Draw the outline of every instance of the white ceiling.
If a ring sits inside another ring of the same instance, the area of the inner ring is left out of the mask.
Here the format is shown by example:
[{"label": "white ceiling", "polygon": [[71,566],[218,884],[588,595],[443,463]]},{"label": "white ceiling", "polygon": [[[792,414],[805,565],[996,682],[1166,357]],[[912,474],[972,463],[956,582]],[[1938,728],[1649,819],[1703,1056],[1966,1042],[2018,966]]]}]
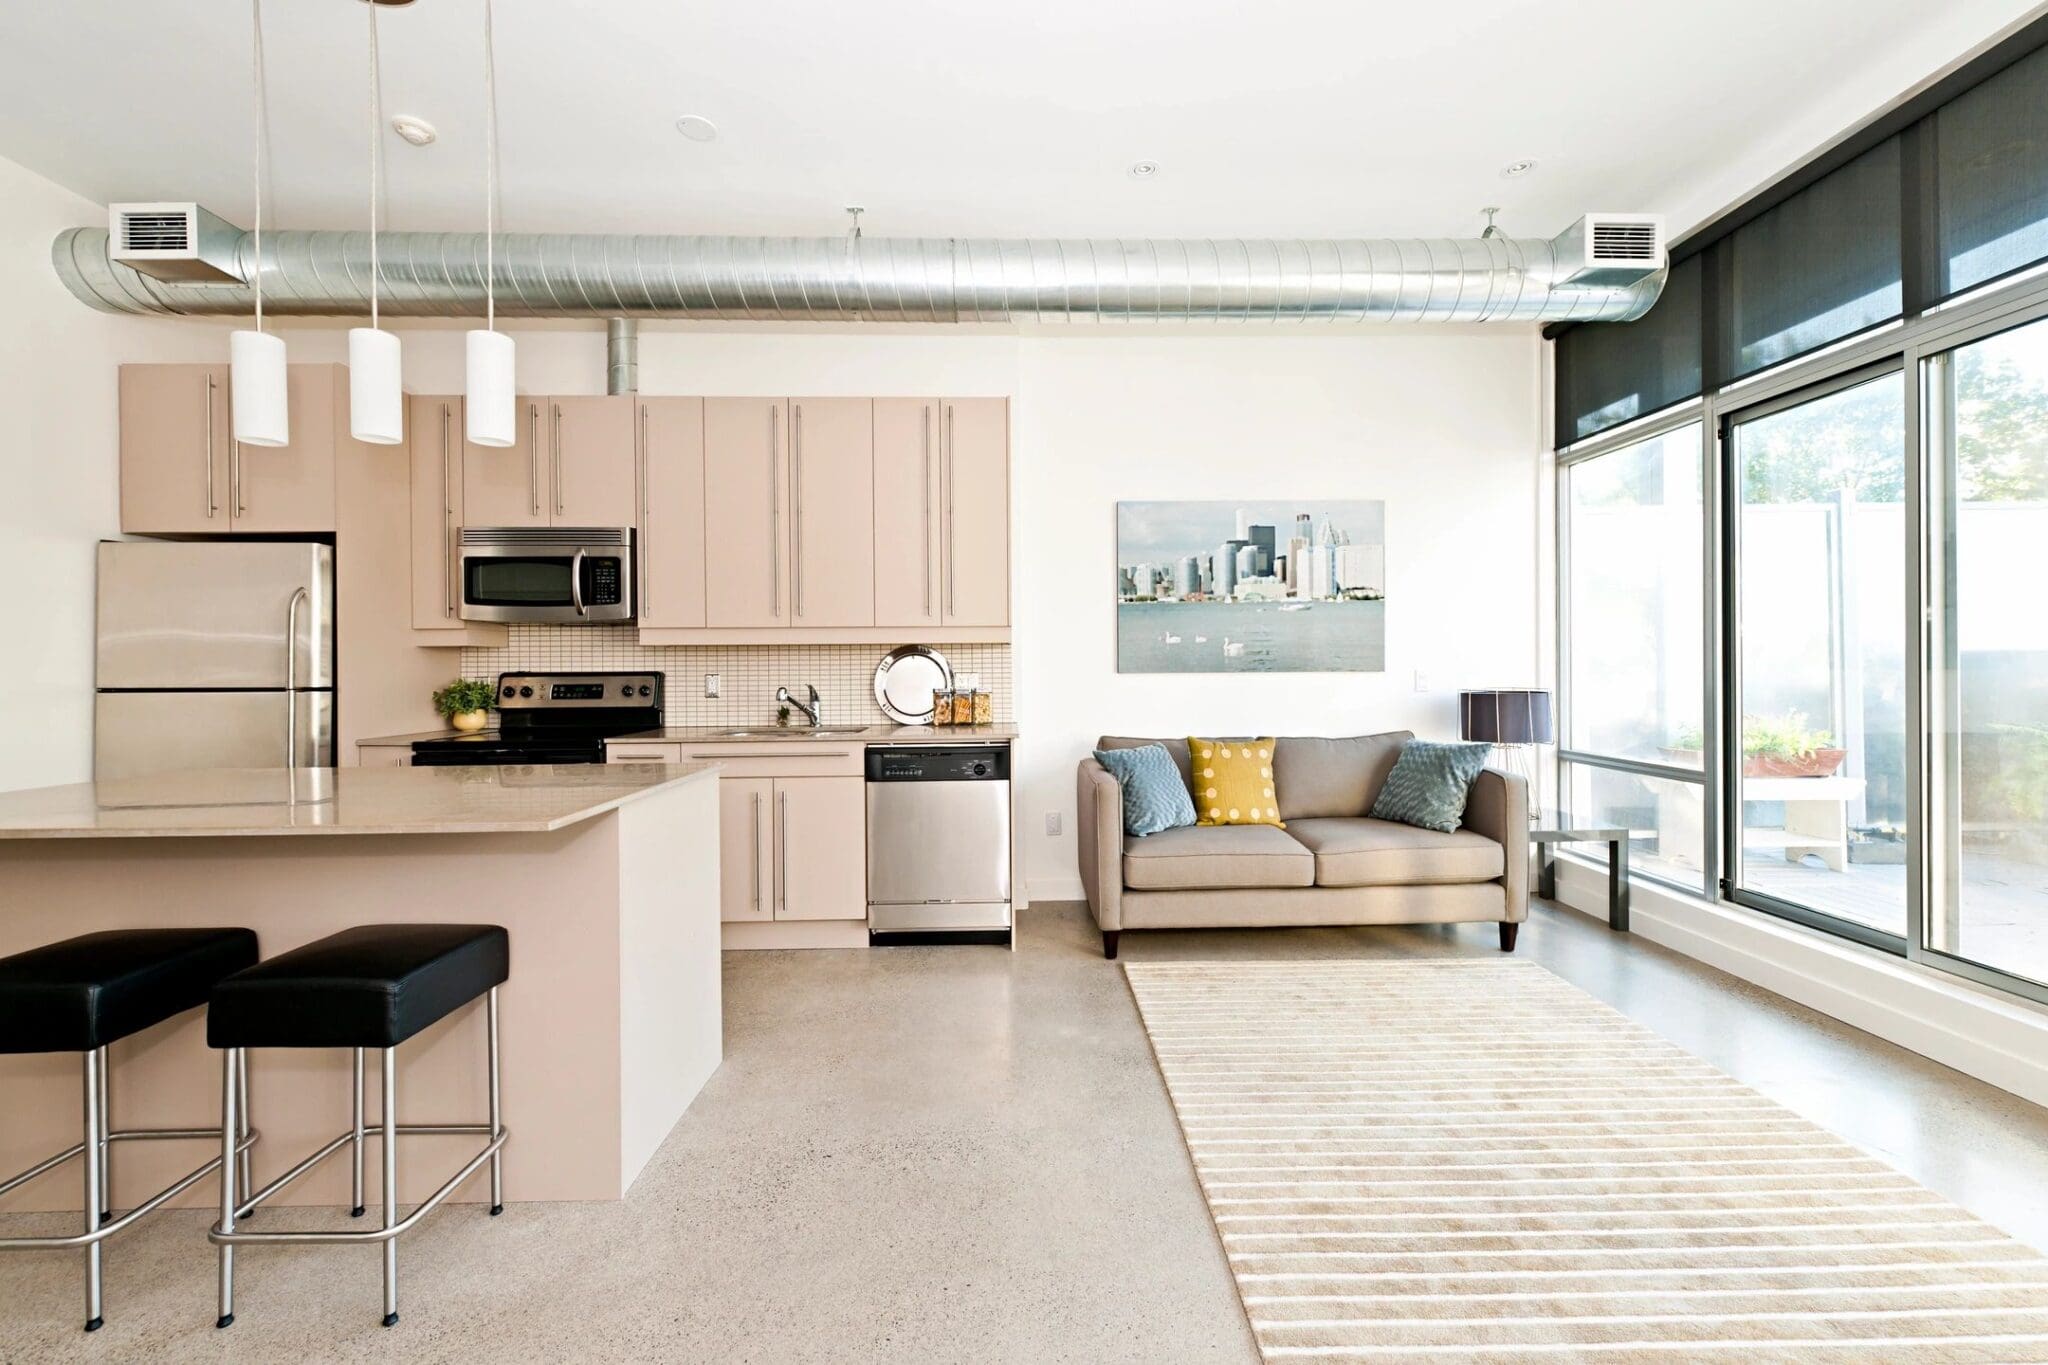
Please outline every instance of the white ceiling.
[{"label": "white ceiling", "polygon": [[[1380,0],[1050,0],[996,6],[947,0],[736,0],[688,5],[664,0],[497,0],[504,228],[528,231],[838,233],[856,202],[875,235],[1431,235],[1476,232],[1481,205],[1498,204],[1513,235],[1550,235],[1585,210],[1664,212],[1674,231],[1689,227],[2037,7],[2031,0],[1453,0],[1395,4]],[[251,197],[249,6],[245,0],[6,0],[0,7],[0,152],[95,201],[195,198],[247,226]],[[367,216],[367,8],[355,0],[266,0],[275,224],[353,228]],[[388,226],[447,230],[482,226],[481,0],[422,0],[382,14],[385,110],[430,119],[442,139],[424,150],[387,135]],[[714,119],[721,136],[703,145],[674,131],[684,113]],[[1533,175],[1505,181],[1499,168],[1522,156],[1540,162]],[[1148,182],[1127,174],[1141,157],[1164,168]]]}]

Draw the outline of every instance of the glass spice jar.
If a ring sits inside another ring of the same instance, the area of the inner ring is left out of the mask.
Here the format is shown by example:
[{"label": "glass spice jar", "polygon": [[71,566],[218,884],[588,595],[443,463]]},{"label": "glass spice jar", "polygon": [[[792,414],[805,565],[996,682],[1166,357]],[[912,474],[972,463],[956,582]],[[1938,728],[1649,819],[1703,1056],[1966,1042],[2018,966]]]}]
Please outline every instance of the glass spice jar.
[{"label": "glass spice jar", "polygon": [[954,693],[952,689],[941,688],[933,690],[933,706],[931,724],[935,726],[949,726],[953,723]]},{"label": "glass spice jar", "polygon": [[973,724],[974,691],[970,689],[956,689],[953,695],[952,716],[952,724],[958,726],[969,726]]},{"label": "glass spice jar", "polygon": [[978,726],[993,725],[993,694],[987,690],[977,689],[974,694],[973,703],[973,724]]}]

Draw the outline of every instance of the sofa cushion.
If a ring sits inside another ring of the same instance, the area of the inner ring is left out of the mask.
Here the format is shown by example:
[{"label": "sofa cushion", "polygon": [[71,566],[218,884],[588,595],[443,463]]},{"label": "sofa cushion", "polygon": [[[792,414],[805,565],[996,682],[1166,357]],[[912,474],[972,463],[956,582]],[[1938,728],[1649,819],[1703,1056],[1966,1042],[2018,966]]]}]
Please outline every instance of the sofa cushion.
[{"label": "sofa cushion", "polygon": [[1281,820],[1367,815],[1411,733],[1398,731],[1344,738],[1284,737],[1277,739],[1274,764]]},{"label": "sofa cushion", "polygon": [[1472,783],[1486,763],[1494,746],[1484,743],[1409,741],[1405,745],[1368,815],[1441,832],[1455,832],[1460,826]]},{"label": "sofa cushion", "polygon": [[1500,843],[1469,829],[1444,833],[1371,817],[1300,819],[1291,824],[1288,832],[1313,853],[1316,886],[1335,887],[1454,884],[1495,880],[1504,874],[1504,854]]},{"label": "sofa cushion", "polygon": [[1274,738],[1268,737],[1240,740],[1223,740],[1191,736],[1188,740],[1197,825],[1283,825],[1278,808],[1273,764]]},{"label": "sofa cushion", "polygon": [[1187,786],[1164,747],[1156,744],[1096,751],[1095,757],[1120,785],[1125,832],[1134,836],[1146,836],[1172,828],[1196,824],[1196,815]]},{"label": "sofa cushion", "polygon": [[1099,750],[1114,750],[1156,745],[1163,747],[1173,760],[1180,775],[1192,792],[1189,749],[1185,738],[1154,738],[1111,736],[1101,736],[1095,748]]},{"label": "sofa cushion", "polygon": [[1169,830],[1127,843],[1124,853],[1124,882],[1129,888],[1147,890],[1308,887],[1314,884],[1315,855],[1276,826],[1266,825],[1196,826]]}]

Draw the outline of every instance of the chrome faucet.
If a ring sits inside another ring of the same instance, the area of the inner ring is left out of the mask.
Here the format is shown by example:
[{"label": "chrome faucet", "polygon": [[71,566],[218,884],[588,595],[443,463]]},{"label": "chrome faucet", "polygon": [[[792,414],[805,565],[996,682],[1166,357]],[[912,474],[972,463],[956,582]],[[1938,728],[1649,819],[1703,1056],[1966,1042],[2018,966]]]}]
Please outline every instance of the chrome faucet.
[{"label": "chrome faucet", "polygon": [[795,697],[786,686],[779,688],[776,697],[776,702],[791,705],[804,712],[813,728],[822,724],[820,695],[814,685],[805,684],[809,697],[808,703]]}]

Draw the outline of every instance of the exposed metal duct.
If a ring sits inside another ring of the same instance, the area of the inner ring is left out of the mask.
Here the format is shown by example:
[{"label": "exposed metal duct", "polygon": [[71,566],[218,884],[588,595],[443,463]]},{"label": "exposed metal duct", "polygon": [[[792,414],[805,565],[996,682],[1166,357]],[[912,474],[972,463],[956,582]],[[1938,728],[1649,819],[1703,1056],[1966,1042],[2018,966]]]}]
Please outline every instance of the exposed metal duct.
[{"label": "exposed metal duct", "polygon": [[[1598,219],[1583,220],[1556,239],[1314,240],[1278,239],[1092,240],[498,234],[495,256],[497,310],[500,316],[950,323],[1094,319],[1104,321],[1306,321],[1529,322],[1633,319],[1648,310],[1662,289],[1666,261],[1660,224],[1649,254],[1635,241],[1627,257],[1587,266]],[[141,314],[238,317],[251,311],[247,283],[167,283],[139,272],[110,255],[107,229],[74,227],[53,243],[54,268],[75,296],[101,310]],[[265,310],[274,315],[358,316],[368,311],[369,238],[353,231],[267,232],[263,259]],[[484,254],[482,234],[385,233],[380,237],[380,309],[392,317],[467,316],[482,313]],[[248,281],[255,254],[245,233],[233,256]]]},{"label": "exposed metal duct", "polygon": [[638,392],[638,321],[629,317],[612,317],[607,325],[607,393],[611,395],[634,394]]}]

